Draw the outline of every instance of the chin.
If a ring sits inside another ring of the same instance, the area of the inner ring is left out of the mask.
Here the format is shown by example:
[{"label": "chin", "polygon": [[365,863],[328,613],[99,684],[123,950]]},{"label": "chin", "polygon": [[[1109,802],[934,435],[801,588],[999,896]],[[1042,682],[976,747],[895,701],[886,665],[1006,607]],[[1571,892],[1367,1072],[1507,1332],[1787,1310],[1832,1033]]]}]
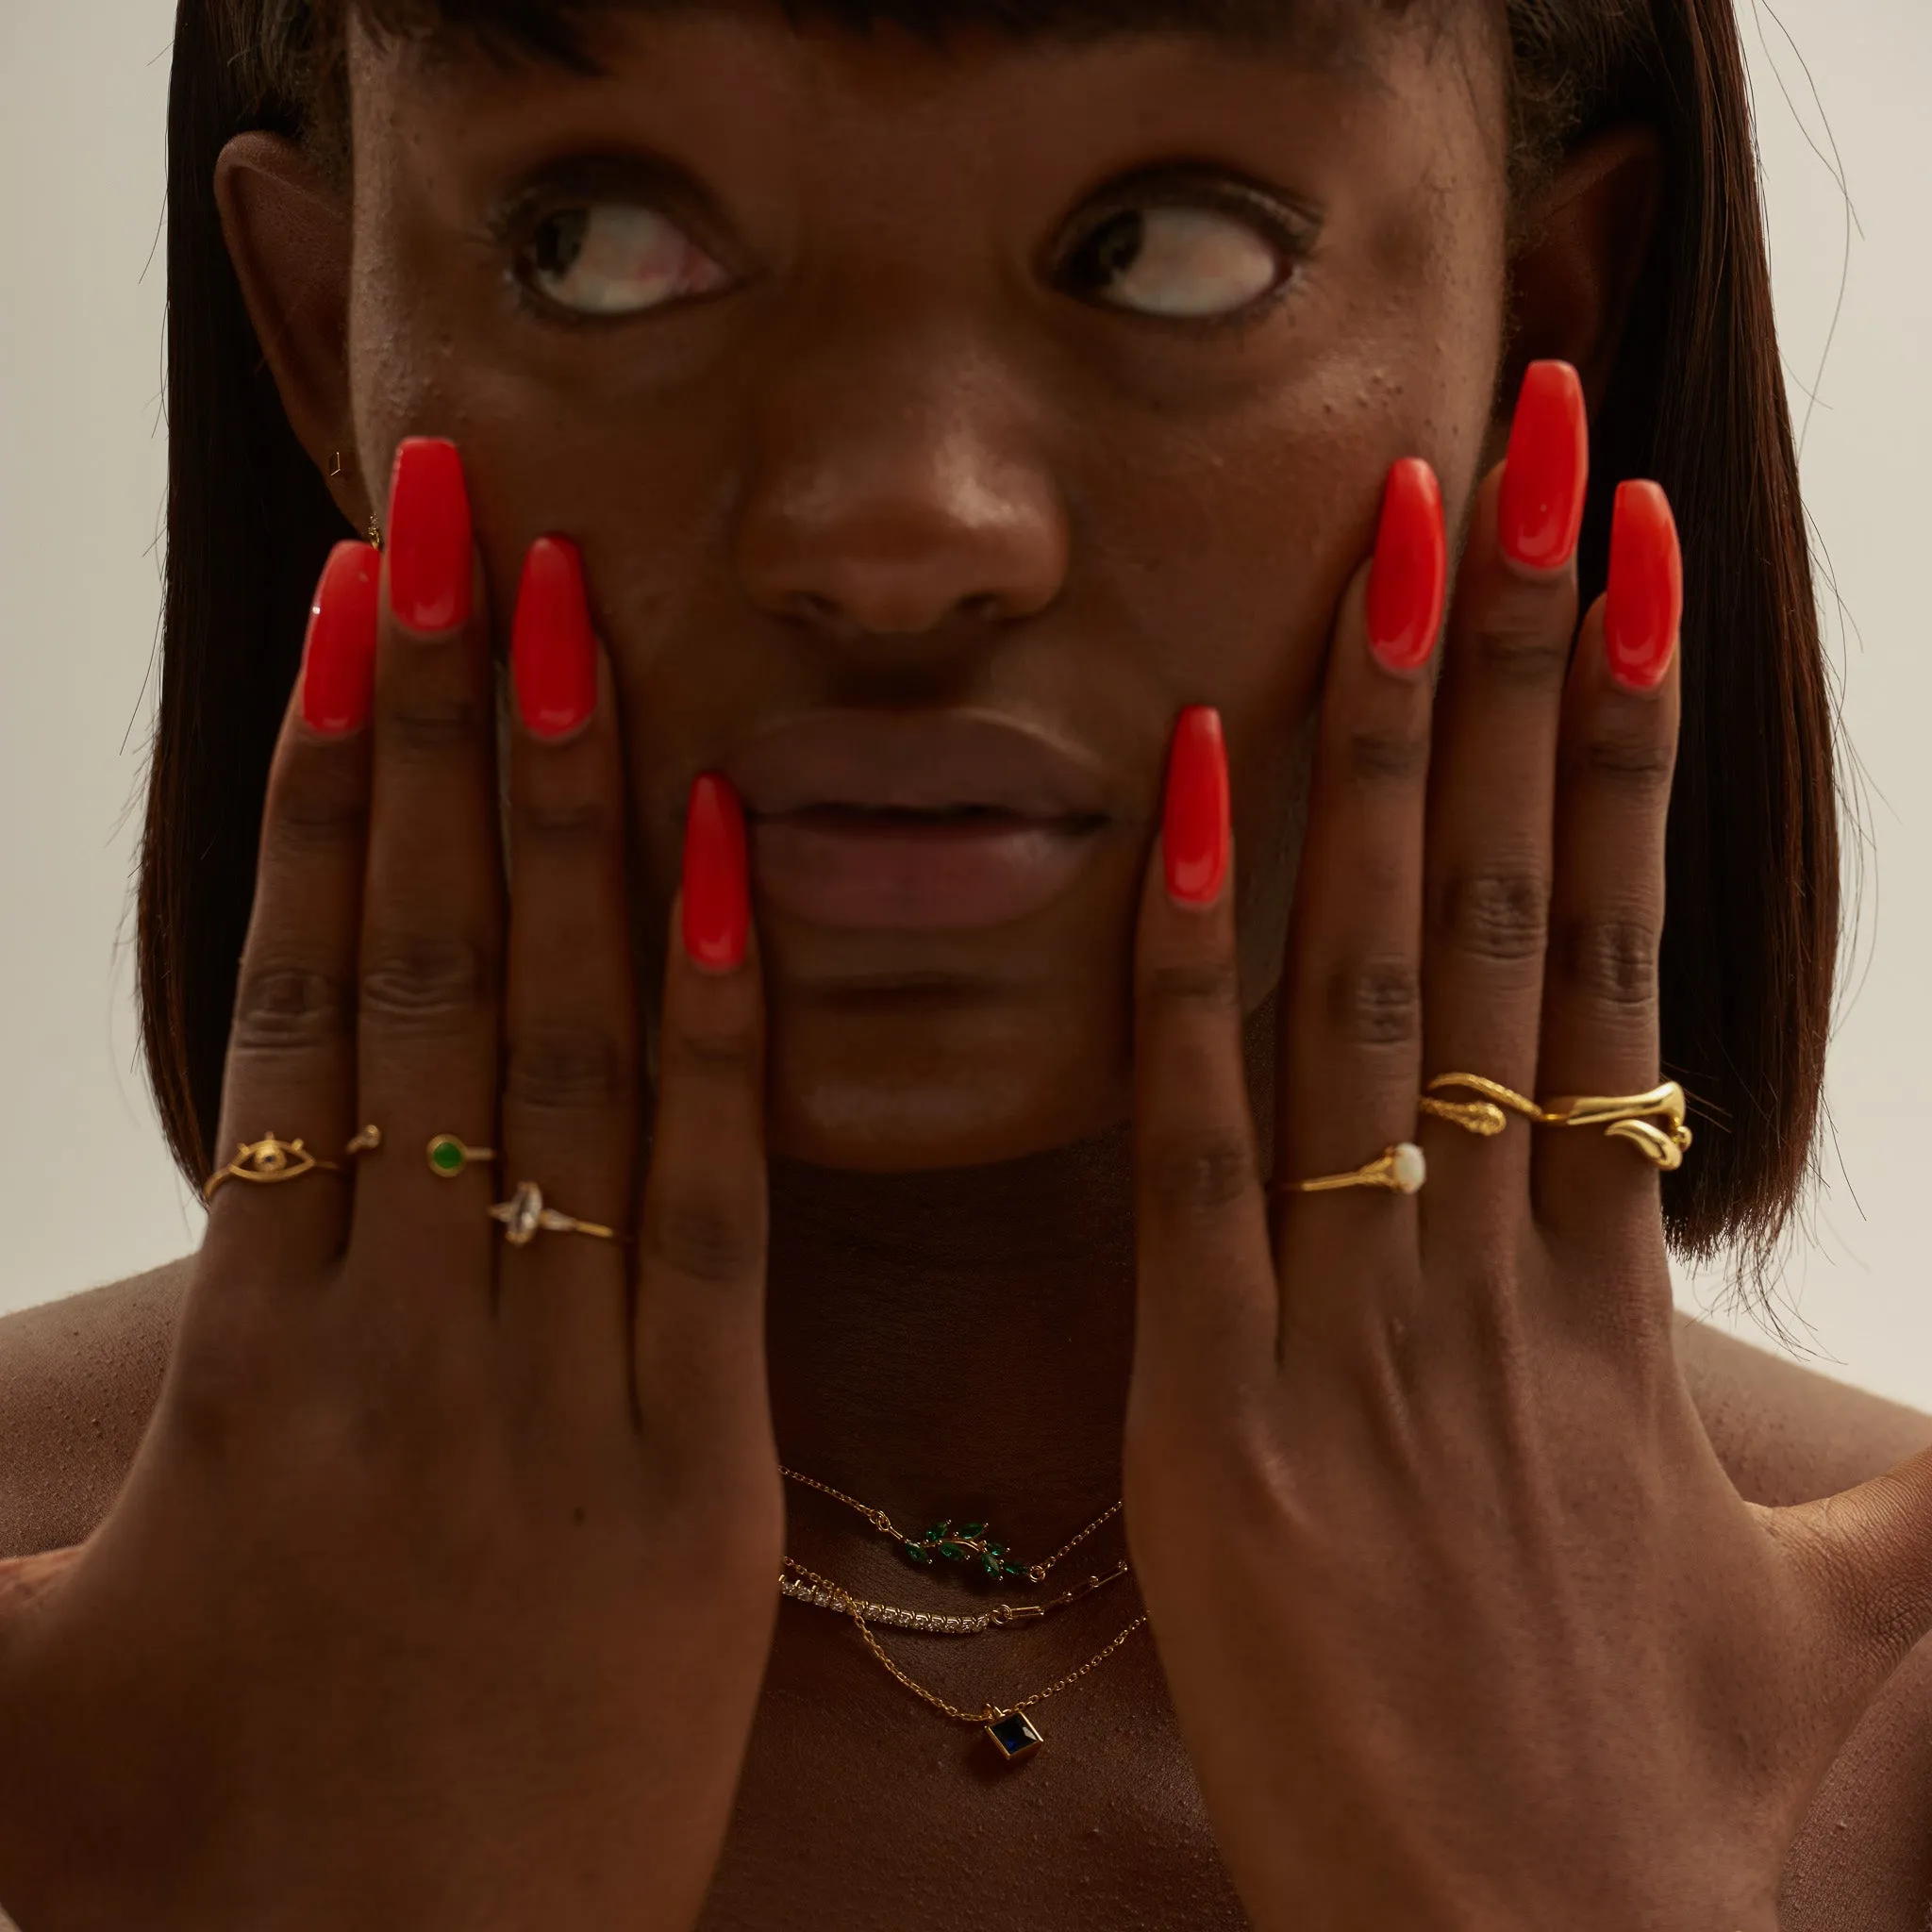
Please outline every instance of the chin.
[{"label": "chin", "polygon": [[824,1167],[881,1173],[965,1168],[1022,1158],[1090,1138],[1129,1117],[1131,1072],[1125,1024],[1107,1025],[1107,1013],[1091,1009],[1077,1028],[1058,1023],[1058,1015],[935,1012],[931,997],[858,1012],[788,1014],[782,1002],[773,1017],[769,1132],[773,1155]]}]

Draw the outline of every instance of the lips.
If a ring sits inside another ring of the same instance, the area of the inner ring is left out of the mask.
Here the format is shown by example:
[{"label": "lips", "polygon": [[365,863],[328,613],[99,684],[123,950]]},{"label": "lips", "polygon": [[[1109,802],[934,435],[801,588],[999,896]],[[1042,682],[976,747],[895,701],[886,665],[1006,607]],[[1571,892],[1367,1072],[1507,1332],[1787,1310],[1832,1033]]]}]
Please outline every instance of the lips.
[{"label": "lips", "polygon": [[1029,724],[980,711],[908,713],[826,712],[791,722],[753,741],[725,764],[750,816],[753,874],[762,898],[794,918],[833,927],[958,931],[1024,919],[1067,891],[1087,862],[1108,818],[1102,775],[1090,757]]}]

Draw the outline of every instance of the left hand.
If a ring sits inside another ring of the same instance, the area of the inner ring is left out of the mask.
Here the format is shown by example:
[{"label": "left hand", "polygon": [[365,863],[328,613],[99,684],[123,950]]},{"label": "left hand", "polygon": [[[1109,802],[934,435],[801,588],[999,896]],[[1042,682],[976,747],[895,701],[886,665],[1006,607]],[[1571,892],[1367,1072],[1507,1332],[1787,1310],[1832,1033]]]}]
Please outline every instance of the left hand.
[{"label": "left hand", "polygon": [[1544,368],[1529,422],[1479,497],[1434,708],[1427,661],[1441,613],[1441,506],[1421,466],[1397,467],[1376,560],[1354,581],[1336,624],[1281,1008],[1280,1182],[1346,1172],[1410,1140],[1427,1151],[1424,1192],[1264,1193],[1243,1081],[1231,876],[1213,890],[1217,733],[1210,713],[1184,719],[1139,938],[1139,1329],[1125,1446],[1128,1536],[1178,1715],[1229,1870],[1262,1931],[1773,1932],[1779,1874],[1808,1801],[1864,1707],[1932,1623],[1932,1456],[1827,1503],[1774,1511],[1744,1503],[1716,1458],[1678,1368],[1656,1170],[1602,1131],[1510,1124],[1487,1141],[1416,1112],[1425,1078],[1474,1072],[1531,1096],[1641,1093],[1659,1081],[1655,961],[1663,921],[1664,828],[1678,716],[1676,538],[1660,491],[1633,485],[1621,499],[1609,595],[1576,631],[1575,541],[1536,543],[1534,456],[1585,433],[1574,380]]}]

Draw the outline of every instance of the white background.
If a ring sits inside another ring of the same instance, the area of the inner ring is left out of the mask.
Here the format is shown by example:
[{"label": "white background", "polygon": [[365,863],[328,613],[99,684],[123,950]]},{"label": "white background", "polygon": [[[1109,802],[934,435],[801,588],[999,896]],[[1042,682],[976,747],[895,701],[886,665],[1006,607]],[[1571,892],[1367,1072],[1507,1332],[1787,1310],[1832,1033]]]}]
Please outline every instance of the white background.
[{"label": "white background", "polygon": [[[129,902],[157,629],[165,433],[160,420],[163,131],[172,0],[0,0],[0,167],[9,215],[0,257],[0,1312],[158,1264],[193,1246],[200,1219],[164,1155],[139,1068],[132,1008]],[[1908,0],[1740,0],[1756,75],[1778,297],[1795,405],[1810,418],[1804,467],[1810,508],[1848,621],[1831,624],[1870,840],[1857,948],[1832,1066],[1835,1141],[1825,1148],[1824,1188],[1778,1289],[1780,1313],[1816,1361],[1857,1382],[1932,1408],[1932,1270],[1925,1265],[1926,1184],[1916,1162],[1932,1135],[1932,1027],[1925,962],[1932,954],[1932,637],[1928,637],[1932,304],[1924,104],[1932,95],[1932,8]],[[1692,1307],[1722,1295],[1721,1281],[1682,1285]]]}]

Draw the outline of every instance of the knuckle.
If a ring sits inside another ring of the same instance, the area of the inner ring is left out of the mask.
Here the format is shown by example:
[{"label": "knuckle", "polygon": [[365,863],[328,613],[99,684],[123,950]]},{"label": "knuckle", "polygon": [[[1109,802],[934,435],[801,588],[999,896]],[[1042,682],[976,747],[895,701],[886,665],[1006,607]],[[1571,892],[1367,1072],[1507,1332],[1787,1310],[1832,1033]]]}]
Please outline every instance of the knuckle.
[{"label": "knuckle", "polygon": [[686,1024],[666,1025],[659,1041],[659,1058],[663,1079],[668,1083],[740,1084],[758,1078],[762,1067],[758,1038],[750,1028],[707,1028]]},{"label": "knuckle", "polygon": [[1530,868],[1487,867],[1471,870],[1452,878],[1439,901],[1436,923],[1439,932],[1458,948],[1477,958],[1501,963],[1514,963],[1540,958],[1546,943],[1550,891],[1546,874]]},{"label": "knuckle", "polygon": [[470,752],[484,741],[486,721],[482,707],[470,697],[437,698],[425,695],[398,699],[385,708],[380,719],[383,751],[406,762],[439,762],[454,752]]},{"label": "knuckle", "polygon": [[1430,747],[1426,733],[1395,729],[1362,728],[1346,733],[1342,744],[1343,768],[1349,779],[1371,785],[1419,783],[1427,769]]},{"label": "knuckle", "polygon": [[339,770],[315,770],[304,759],[279,775],[268,819],[270,845],[292,852],[337,849],[346,844],[359,844],[366,834],[369,812],[369,790],[360,776]]},{"label": "knuckle", "polygon": [[359,988],[363,1014],[391,1026],[431,1030],[466,1018],[495,998],[496,975],[493,958],[486,948],[469,940],[399,937],[366,962]]},{"label": "knuckle", "polygon": [[231,1036],[232,1050],[243,1054],[290,1052],[340,1039],[349,1028],[355,1002],[343,982],[325,973],[292,963],[275,962],[248,967],[238,987]]},{"label": "knuckle", "polygon": [[1330,1023],[1344,1040],[1355,1044],[1373,1047],[1407,1047],[1421,1041],[1424,1005],[1420,974],[1410,961],[1396,959],[1370,960],[1352,962],[1332,975],[1328,986],[1327,1011]]},{"label": "knuckle", "polygon": [[1542,691],[1560,688],[1567,676],[1571,655],[1571,641],[1567,624],[1558,621],[1552,601],[1555,592],[1549,588],[1511,583],[1473,625],[1470,642],[1485,675],[1502,685]]},{"label": "knuckle", "polygon": [[505,1096],[511,1105],[539,1111],[604,1111],[622,1104],[630,1090],[625,1057],[617,1041],[607,1034],[587,1030],[535,1028],[521,1033],[510,1043],[505,1074]]},{"label": "knuckle", "polygon": [[1585,913],[1562,922],[1554,939],[1552,960],[1556,975],[1568,990],[1601,1005],[1642,1012],[1656,1007],[1660,940],[1653,922],[1636,917]]},{"label": "knuckle", "polygon": [[762,1219],[724,1198],[683,1198],[651,1201],[646,1210],[641,1242],[644,1264],[698,1283],[722,1286],[749,1279],[761,1269],[764,1247]]},{"label": "knuckle", "polygon": [[1153,1003],[1186,1011],[1218,1015],[1240,1011],[1241,1003],[1238,971],[1232,959],[1220,958],[1160,963],[1149,969],[1143,991]]},{"label": "knuckle", "polygon": [[608,800],[602,798],[539,798],[525,794],[518,798],[513,814],[513,829],[523,843],[541,850],[566,853],[600,848],[614,841],[617,832],[616,815]]},{"label": "knuckle", "polygon": [[1162,1141],[1150,1150],[1145,1168],[1146,1184],[1155,1205],[1166,1217],[1184,1220],[1210,1217],[1228,1208],[1259,1183],[1254,1150],[1245,1139],[1230,1132],[1208,1130]]},{"label": "knuckle", "polygon": [[1674,748],[1654,737],[1621,733],[1595,732],[1584,738],[1567,756],[1565,777],[1604,782],[1645,801],[1667,797],[1675,769]]}]

